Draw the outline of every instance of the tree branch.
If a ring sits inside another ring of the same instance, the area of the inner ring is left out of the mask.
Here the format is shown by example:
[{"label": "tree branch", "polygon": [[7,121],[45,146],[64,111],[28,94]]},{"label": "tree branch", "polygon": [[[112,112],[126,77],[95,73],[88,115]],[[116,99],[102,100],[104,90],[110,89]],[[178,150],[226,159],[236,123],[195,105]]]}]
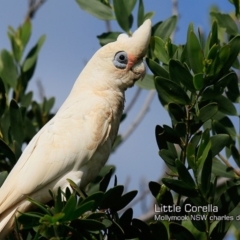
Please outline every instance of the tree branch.
[{"label": "tree branch", "polygon": [[33,18],[38,10],[47,0],[28,0],[28,10],[26,15],[25,20],[32,19],[33,19]]}]

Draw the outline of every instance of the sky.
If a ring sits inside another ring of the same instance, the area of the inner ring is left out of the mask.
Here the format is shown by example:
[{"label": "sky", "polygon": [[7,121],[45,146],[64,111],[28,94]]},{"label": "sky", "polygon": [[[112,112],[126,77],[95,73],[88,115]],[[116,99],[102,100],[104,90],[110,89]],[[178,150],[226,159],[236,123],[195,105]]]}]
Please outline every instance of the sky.
[{"label": "sky", "polygon": [[[56,101],[53,110],[56,111],[67,97],[75,81],[85,64],[100,47],[96,36],[106,32],[105,22],[96,18],[80,9],[75,1],[48,0],[39,10],[33,20],[33,33],[27,51],[31,48],[42,34],[46,34],[47,37],[40,53],[36,70],[28,89],[34,91],[35,99],[39,100],[39,95],[37,91],[37,81],[41,80],[46,97],[56,96]],[[119,185],[128,182],[127,191],[138,189],[140,191],[147,189],[149,181],[157,181],[164,171],[164,165],[158,154],[158,148],[156,143],[154,130],[157,124],[162,125],[164,124],[171,125],[170,118],[155,96],[146,115],[143,120],[134,132],[110,157],[108,164],[114,164],[117,168],[116,173]],[[234,11],[233,6],[226,0],[206,0],[196,1],[182,0],[178,2],[179,19],[177,29],[175,36],[174,42],[178,44],[185,44],[187,28],[190,22],[194,22],[195,30],[198,26],[208,34],[209,28],[209,17],[208,13],[211,5],[217,5],[222,12]],[[0,17],[0,50],[4,48],[10,50],[10,45],[7,36],[7,29],[9,25],[15,28],[19,26],[23,22],[27,9],[27,0],[1,0]],[[172,2],[168,0],[144,0],[146,11],[154,11],[155,15],[152,20],[153,24],[172,16]],[[149,91],[143,90],[140,97],[134,107],[121,126],[119,132],[123,134],[134,120],[143,105]],[[134,209],[134,216],[136,217],[142,214],[141,207],[148,210],[154,198],[149,197],[143,206],[137,205]],[[135,87],[126,91],[126,107],[130,101],[137,88]],[[115,21],[111,21],[111,26],[114,31],[121,31]],[[132,30],[136,30],[136,23],[135,23]],[[136,17],[136,7],[134,11]]]}]

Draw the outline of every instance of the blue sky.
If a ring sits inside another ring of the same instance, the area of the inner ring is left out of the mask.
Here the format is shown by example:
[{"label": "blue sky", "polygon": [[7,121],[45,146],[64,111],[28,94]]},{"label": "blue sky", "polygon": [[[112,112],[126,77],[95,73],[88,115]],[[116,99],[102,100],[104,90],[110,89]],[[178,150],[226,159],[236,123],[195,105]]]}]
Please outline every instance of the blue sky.
[{"label": "blue sky", "polygon": [[[56,102],[54,108],[55,111],[59,108],[68,95],[72,87],[75,80],[85,64],[100,47],[96,36],[101,34],[106,31],[104,21],[99,20],[85,12],[81,10],[75,1],[70,1],[48,0],[38,12],[33,21],[33,32],[29,47],[33,46],[42,34],[46,34],[47,38],[40,53],[37,68],[28,89],[35,91],[35,99],[39,99],[37,92],[37,80],[41,81],[47,97],[56,96]],[[125,184],[126,180],[129,176],[130,180],[127,190],[141,189],[146,189],[149,181],[157,181],[164,170],[162,161],[158,155],[158,150],[154,134],[155,125],[171,124],[167,113],[160,104],[156,96],[155,97],[148,112],[141,124],[125,143],[111,156],[108,163],[113,164],[117,166],[117,175],[119,184]],[[180,16],[174,42],[179,44],[185,42],[187,28],[190,22],[194,22],[195,28],[200,27],[208,34],[209,29],[209,18],[208,13],[210,6],[214,4],[218,5],[221,11],[225,12],[234,11],[233,6],[226,0],[205,0],[197,1],[181,0],[179,3],[179,9]],[[15,28],[22,23],[26,13],[27,5],[27,0],[23,1],[9,0],[1,0],[0,17],[0,49],[6,48],[10,50],[10,46],[6,32],[9,25]],[[155,11],[155,15],[153,19],[153,23],[166,19],[172,15],[171,1],[167,0],[144,0],[146,11]],[[133,121],[138,112],[141,108],[147,95],[148,91],[143,91],[134,108],[121,126],[120,133],[125,132]],[[126,106],[127,106],[137,88],[132,88],[126,92]],[[120,30],[115,21],[111,21],[112,29],[118,31]],[[137,218],[141,213],[139,205],[134,213]],[[145,206],[149,207],[150,202],[149,198]],[[135,23],[133,30],[137,27]]]}]

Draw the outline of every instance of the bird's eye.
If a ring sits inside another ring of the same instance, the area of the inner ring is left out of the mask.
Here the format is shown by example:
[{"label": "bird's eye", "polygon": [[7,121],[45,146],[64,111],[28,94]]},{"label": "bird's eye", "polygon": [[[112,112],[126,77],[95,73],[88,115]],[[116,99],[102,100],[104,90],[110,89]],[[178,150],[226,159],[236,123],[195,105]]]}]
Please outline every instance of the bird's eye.
[{"label": "bird's eye", "polygon": [[125,69],[127,65],[128,61],[128,57],[126,52],[122,51],[118,52],[117,52],[114,57],[113,62],[114,66],[121,69]]}]

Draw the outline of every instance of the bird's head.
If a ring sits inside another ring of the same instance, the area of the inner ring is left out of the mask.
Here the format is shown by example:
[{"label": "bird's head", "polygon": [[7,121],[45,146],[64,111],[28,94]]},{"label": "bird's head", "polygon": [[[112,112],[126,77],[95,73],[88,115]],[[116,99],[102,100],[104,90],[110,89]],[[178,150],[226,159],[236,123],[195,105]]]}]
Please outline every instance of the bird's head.
[{"label": "bird's head", "polygon": [[94,70],[94,83],[92,82],[96,87],[101,87],[102,89],[109,88],[114,89],[118,89],[122,91],[126,90],[128,87],[132,87],[137,80],[144,77],[145,71],[145,66],[143,62],[143,57],[145,56],[148,46],[151,34],[151,20],[146,20],[132,35],[131,37],[125,34],[120,34],[115,42],[110,43],[104,46],[98,50],[89,62],[87,68],[92,70],[89,74],[93,74]]}]

